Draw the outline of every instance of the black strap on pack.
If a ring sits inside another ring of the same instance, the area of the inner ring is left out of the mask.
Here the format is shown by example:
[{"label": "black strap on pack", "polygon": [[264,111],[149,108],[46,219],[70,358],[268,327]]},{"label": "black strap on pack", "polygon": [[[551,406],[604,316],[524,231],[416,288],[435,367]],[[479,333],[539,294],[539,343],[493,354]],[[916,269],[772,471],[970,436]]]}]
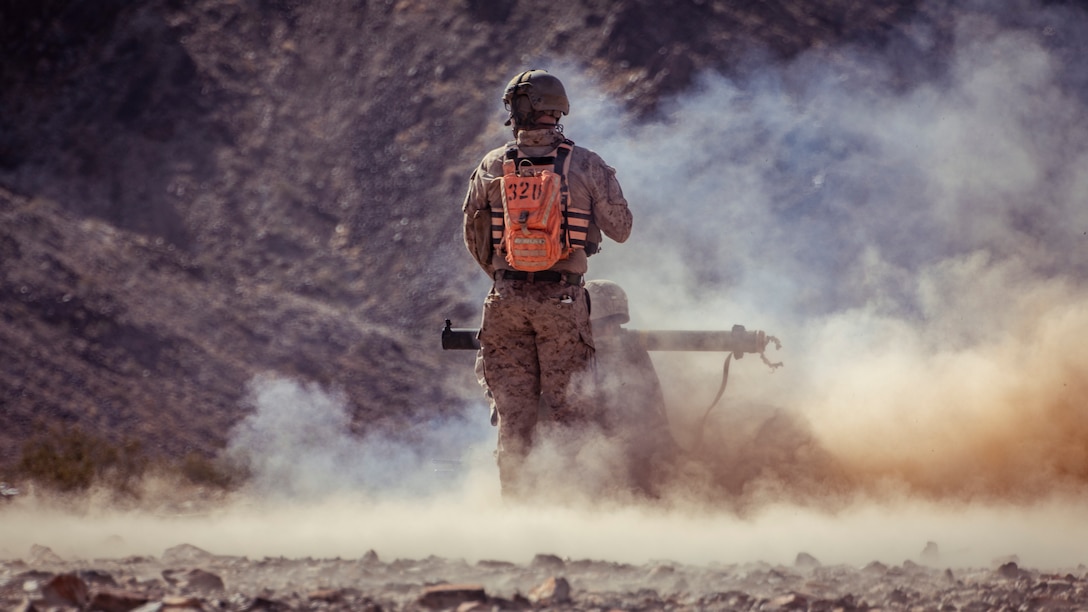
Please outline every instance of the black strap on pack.
[{"label": "black strap on pack", "polygon": [[507,150],[507,159],[515,160],[520,165],[528,164],[534,166],[541,166],[556,163],[557,156],[527,157],[517,157],[517,148],[513,147],[513,155],[510,154],[510,149]]},{"label": "black strap on pack", "polygon": [[567,164],[567,157],[573,149],[574,142],[565,138],[558,148],[555,158],[554,171],[560,175],[561,187],[561,209],[563,213],[562,228],[564,243],[571,246],[569,224],[569,196],[568,179],[564,171]]},{"label": "black strap on pack", "polygon": [[519,166],[527,163],[532,166],[553,165],[555,173],[564,176],[565,160],[573,148],[574,142],[568,139],[564,139],[557,148],[556,155],[552,156],[522,157],[518,157],[519,151],[517,145],[512,145],[507,148],[505,154],[506,159],[515,161]]},{"label": "black strap on pack", "polygon": [[[570,218],[582,219],[588,221],[592,221],[592,213],[580,212],[574,209],[569,209],[564,218],[564,228],[567,228],[567,220]],[[587,255],[591,255],[594,254],[595,250],[591,251],[590,248],[591,243],[587,240],[575,239],[569,239],[571,246],[580,247],[586,250]]]}]

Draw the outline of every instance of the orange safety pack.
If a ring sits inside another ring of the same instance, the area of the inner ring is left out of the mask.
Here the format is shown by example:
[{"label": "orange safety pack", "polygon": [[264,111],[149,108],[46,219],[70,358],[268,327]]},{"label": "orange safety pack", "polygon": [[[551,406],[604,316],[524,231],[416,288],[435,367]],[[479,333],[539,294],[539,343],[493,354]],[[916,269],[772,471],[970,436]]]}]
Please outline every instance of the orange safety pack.
[{"label": "orange safety pack", "polygon": [[557,262],[568,257],[573,249],[584,245],[585,228],[580,226],[588,226],[589,214],[577,214],[580,240],[572,241],[567,180],[566,175],[569,169],[569,156],[573,148],[573,141],[565,140],[556,149],[554,157],[520,157],[517,146],[508,147],[503,164],[501,225],[495,222],[500,211],[493,210],[492,241],[504,251],[506,260],[515,270],[536,271],[549,269]]}]

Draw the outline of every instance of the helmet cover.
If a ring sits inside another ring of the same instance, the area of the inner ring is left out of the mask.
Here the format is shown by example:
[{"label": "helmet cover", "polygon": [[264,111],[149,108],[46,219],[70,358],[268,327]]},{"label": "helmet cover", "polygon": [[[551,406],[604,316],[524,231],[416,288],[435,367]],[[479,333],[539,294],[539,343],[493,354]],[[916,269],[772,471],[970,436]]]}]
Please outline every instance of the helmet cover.
[{"label": "helmet cover", "polygon": [[619,324],[629,323],[628,299],[625,292],[617,283],[607,280],[593,280],[585,282],[585,288],[589,295],[591,309],[590,320],[596,320],[617,315]]}]

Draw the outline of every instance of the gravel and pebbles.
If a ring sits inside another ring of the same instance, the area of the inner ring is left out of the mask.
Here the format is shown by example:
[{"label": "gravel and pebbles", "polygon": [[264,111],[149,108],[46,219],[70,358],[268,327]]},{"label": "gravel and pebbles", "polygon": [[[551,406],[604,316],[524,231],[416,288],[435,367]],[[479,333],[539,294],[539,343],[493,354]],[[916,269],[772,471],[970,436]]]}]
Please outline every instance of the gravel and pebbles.
[{"label": "gravel and pebbles", "polygon": [[476,562],[436,557],[383,560],[373,551],[355,559],[257,558],[218,555],[184,543],[165,550],[161,556],[137,556],[113,559],[65,560],[43,546],[35,546],[25,559],[0,561],[0,606],[8,610],[180,611],[185,610],[361,610],[365,611],[454,610],[461,612],[491,610],[639,611],[646,610],[844,610],[982,611],[987,610],[1088,610],[1088,570],[1083,566],[1060,572],[1042,572],[1019,566],[1015,559],[1001,560],[986,568],[947,568],[937,562],[890,565],[874,562],[861,566],[825,565],[811,555],[800,552],[792,566],[755,563],[694,566],[662,561],[636,565],[589,559],[564,559],[552,554],[537,554],[528,564],[486,559]]}]

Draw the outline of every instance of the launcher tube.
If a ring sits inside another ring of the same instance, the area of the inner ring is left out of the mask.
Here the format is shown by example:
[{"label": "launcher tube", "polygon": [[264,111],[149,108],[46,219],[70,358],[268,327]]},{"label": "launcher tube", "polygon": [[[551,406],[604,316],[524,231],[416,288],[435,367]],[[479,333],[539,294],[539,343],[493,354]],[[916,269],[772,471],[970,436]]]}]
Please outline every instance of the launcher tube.
[{"label": "launcher tube", "polygon": [[[750,353],[763,353],[769,340],[763,331],[749,331],[739,324],[728,330],[693,331],[681,330],[629,330],[638,337],[643,347],[650,351],[678,351]],[[448,320],[442,334],[442,349],[447,350],[477,350],[480,346],[477,338],[478,328],[453,328]]]},{"label": "launcher tube", "polygon": [[631,330],[637,335],[642,346],[650,351],[690,351],[748,353],[763,353],[767,344],[767,337],[763,331],[748,331],[742,326],[737,325],[731,330],[692,331],[686,330]]}]

